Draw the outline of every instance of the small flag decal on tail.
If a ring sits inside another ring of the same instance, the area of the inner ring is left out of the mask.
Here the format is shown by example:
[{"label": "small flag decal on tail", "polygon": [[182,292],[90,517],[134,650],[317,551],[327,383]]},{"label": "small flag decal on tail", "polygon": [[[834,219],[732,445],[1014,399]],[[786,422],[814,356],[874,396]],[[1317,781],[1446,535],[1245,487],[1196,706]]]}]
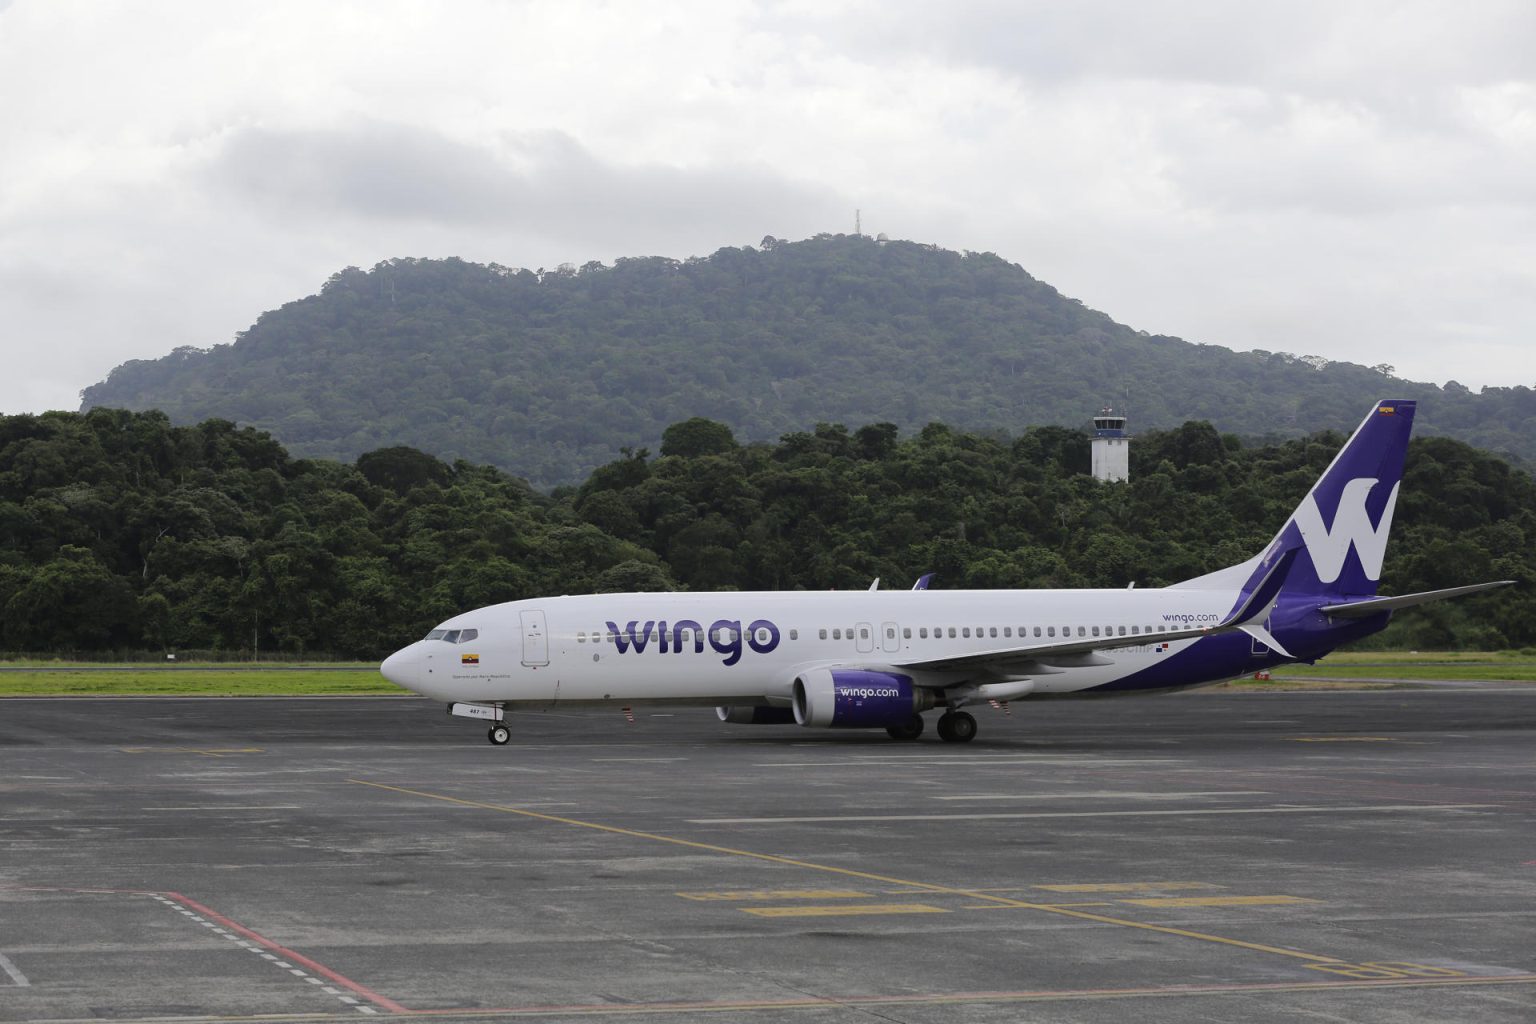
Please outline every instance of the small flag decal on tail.
[{"label": "small flag decal on tail", "polygon": [[477,654],[463,654],[461,657],[461,665],[479,665],[479,658]]},{"label": "small flag decal on tail", "polygon": [[1395,407],[1391,406],[1381,406],[1377,408],[1380,415],[1395,415]]}]

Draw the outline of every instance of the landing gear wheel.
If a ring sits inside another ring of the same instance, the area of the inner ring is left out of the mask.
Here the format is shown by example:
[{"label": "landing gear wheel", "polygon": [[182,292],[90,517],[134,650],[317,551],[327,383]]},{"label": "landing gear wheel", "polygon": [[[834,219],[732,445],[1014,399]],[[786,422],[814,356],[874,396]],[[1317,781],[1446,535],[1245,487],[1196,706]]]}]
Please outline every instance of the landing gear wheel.
[{"label": "landing gear wheel", "polygon": [[924,731],[924,721],[921,715],[914,713],[906,723],[902,725],[888,727],[886,731],[893,740],[908,741],[916,740]]},{"label": "landing gear wheel", "polygon": [[510,739],[510,731],[508,727],[502,724],[497,724],[490,727],[488,734],[488,738],[490,743],[498,746],[507,744]]},{"label": "landing gear wheel", "polygon": [[938,719],[937,730],[940,738],[947,742],[966,743],[974,739],[977,731],[977,724],[974,716],[962,711],[951,711],[944,714]]}]

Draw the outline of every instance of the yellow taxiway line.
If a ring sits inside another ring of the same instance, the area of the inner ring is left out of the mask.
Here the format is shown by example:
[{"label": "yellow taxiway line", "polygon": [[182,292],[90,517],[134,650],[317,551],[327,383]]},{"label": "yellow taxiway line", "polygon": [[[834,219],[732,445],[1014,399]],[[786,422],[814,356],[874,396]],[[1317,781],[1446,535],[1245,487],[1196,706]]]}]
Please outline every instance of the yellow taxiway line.
[{"label": "yellow taxiway line", "polygon": [[1152,932],[1328,965],[1348,965],[1349,961],[1342,958],[1220,936],[1202,932],[994,895],[980,891],[900,878],[882,874],[701,842],[503,805],[467,799],[359,779],[348,779],[352,783],[377,789],[460,806],[521,816],[526,818],[725,855],[746,858],[824,873],[913,888],[921,891],[962,897],[1000,906],[1031,910],[1103,924]]}]

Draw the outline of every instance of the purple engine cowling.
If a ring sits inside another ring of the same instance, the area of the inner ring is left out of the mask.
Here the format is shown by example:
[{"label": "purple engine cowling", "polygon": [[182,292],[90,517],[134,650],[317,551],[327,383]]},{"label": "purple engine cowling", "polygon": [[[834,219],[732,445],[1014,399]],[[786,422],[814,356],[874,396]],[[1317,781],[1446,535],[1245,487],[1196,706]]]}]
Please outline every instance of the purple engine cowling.
[{"label": "purple engine cowling", "polygon": [[772,725],[795,724],[796,718],[792,709],[772,706],[717,706],[715,710],[720,721],[731,724]]},{"label": "purple engine cowling", "polygon": [[875,728],[905,725],[916,712],[934,706],[931,694],[916,687],[910,677],[890,672],[858,669],[831,669],[819,668],[804,672],[795,679],[793,689],[793,710],[796,723],[810,727]]}]

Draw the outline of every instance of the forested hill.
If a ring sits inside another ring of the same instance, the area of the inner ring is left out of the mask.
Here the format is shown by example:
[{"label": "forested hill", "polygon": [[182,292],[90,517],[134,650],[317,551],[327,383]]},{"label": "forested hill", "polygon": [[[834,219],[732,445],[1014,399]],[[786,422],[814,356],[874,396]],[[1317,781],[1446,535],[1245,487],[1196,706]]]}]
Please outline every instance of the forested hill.
[{"label": "forested hill", "polygon": [[1243,353],[1137,332],[1065,296],[999,257],[857,236],[820,236],[807,241],[722,249],[706,259],[643,258],[537,272],[447,260],[397,260],[335,274],[319,293],[265,314],[233,343],[127,363],[84,393],[84,407],[159,408],[183,424],[215,416],[268,430],[299,455],[347,459],[383,445],[406,444],[446,457],[493,464],[544,486],[577,481],[626,447],[654,446],[667,424],[698,415],[725,422],[745,439],[769,440],[820,422],[893,422],[905,433],[933,420],[964,429],[1018,431],[1031,424],[1079,424],[1108,403],[1129,413],[1134,431],[1170,427],[1198,418],[1244,436],[1299,436],[1322,428],[1347,429],[1380,397],[1420,398],[1419,434],[1449,434],[1485,449],[1536,460],[1536,392],[1524,387],[1483,391],[1405,383],[1371,368],[1261,352]]},{"label": "forested hill", "polygon": [[[1131,482],[1105,485],[1088,476],[1088,437],[1060,427],[1032,428],[1011,443],[934,424],[903,440],[889,423],[791,433],[776,444],[741,444],[720,424],[694,419],[665,429],[659,456],[632,453],[601,467],[579,487],[544,495],[498,470],[393,446],[366,454],[354,464],[294,459],[268,435],[221,420],[174,428],[163,414],[102,410],[0,418],[0,651],[86,654],[138,651],[276,652],[378,658],[455,613],[490,603],[564,593],[687,589],[863,589],[876,576],[899,588],[932,571],[938,588],[1159,586],[1242,561],[1265,545],[1344,441],[1338,433],[1251,448],[1201,422],[1143,435],[1131,448]],[[1381,639],[1407,648],[1516,647],[1536,642],[1536,484],[1529,474],[1452,439],[1416,438],[1411,444],[1383,575],[1385,592],[1403,593],[1495,579],[1521,580],[1519,587],[1405,612]]]}]

